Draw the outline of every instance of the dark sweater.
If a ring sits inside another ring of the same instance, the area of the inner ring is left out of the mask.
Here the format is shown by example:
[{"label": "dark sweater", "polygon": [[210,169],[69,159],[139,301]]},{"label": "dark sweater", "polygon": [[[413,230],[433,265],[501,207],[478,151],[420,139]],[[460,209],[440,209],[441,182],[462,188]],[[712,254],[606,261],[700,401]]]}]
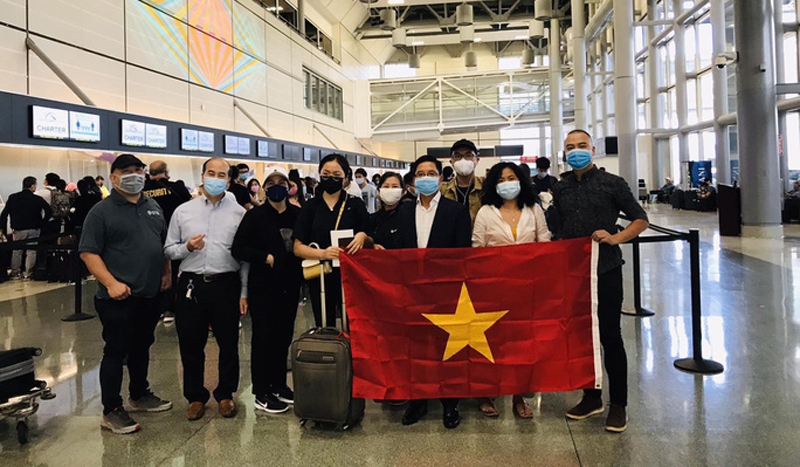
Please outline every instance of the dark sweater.
[{"label": "dark sweater", "polygon": [[[291,253],[293,230],[301,209],[287,203],[287,208],[283,213],[279,213],[268,203],[249,210],[241,221],[233,242],[231,252],[236,259],[249,262],[248,291],[250,296],[267,294],[299,288],[302,282],[301,260]],[[265,263],[269,254],[274,257],[274,263],[272,267]]]},{"label": "dark sweater", "polygon": [[11,226],[13,230],[18,230],[41,229],[51,216],[52,210],[49,204],[41,197],[26,189],[21,190],[23,191],[11,195],[8,200],[0,216],[0,229],[5,230],[7,225],[7,221],[9,214],[11,217]]}]

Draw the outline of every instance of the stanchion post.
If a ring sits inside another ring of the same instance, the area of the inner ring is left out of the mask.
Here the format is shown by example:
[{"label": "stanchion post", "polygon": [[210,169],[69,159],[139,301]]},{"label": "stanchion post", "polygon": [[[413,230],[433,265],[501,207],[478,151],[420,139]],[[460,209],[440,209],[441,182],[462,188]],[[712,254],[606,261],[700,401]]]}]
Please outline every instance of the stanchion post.
[{"label": "stanchion post", "polygon": [[634,311],[629,311],[623,310],[622,313],[629,316],[642,317],[649,317],[655,315],[655,312],[649,309],[642,307],[641,298],[641,275],[640,252],[640,243],[637,237],[631,241],[633,252],[633,272],[634,294]]},{"label": "stanchion post", "polygon": [[66,322],[81,321],[94,318],[94,315],[85,313],[82,312],[82,282],[83,278],[80,255],[76,244],[74,250],[70,250],[74,257],[72,261],[73,269],[73,279],[75,282],[74,309],[74,313],[62,318],[62,321]]},{"label": "stanchion post", "polygon": [[717,374],[724,371],[723,365],[715,361],[711,360],[703,359],[702,352],[702,333],[701,310],[702,304],[701,300],[700,275],[699,229],[690,229],[689,233],[691,284],[692,330],[693,357],[675,360],[674,365],[677,369],[693,373],[708,374]]}]

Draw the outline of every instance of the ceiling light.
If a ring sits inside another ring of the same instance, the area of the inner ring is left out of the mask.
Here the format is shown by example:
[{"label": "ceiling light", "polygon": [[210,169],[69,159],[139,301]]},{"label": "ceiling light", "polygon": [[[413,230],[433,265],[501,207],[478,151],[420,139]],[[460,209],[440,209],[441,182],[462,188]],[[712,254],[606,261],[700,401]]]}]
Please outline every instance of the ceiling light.
[{"label": "ceiling light", "polygon": [[424,45],[424,41],[415,41],[410,44],[413,46],[419,46]]},{"label": "ceiling light", "polygon": [[390,5],[400,5],[404,4],[404,0],[388,0],[387,4],[388,3]]}]

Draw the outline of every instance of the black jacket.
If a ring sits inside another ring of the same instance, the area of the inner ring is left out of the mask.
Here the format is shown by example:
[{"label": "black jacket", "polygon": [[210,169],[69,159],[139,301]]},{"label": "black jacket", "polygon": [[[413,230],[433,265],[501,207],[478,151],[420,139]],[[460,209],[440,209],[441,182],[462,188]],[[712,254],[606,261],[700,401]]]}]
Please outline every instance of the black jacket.
[{"label": "black jacket", "polygon": [[400,205],[398,207],[390,211],[382,209],[370,215],[368,223],[367,234],[373,238],[375,244],[378,244],[387,249],[397,249],[402,248],[402,239],[400,213],[399,215]]},{"label": "black jacket", "polygon": [[102,201],[102,195],[98,192],[90,192],[85,194],[82,194],[76,198],[73,207],[74,211],[70,216],[73,226],[82,226],[88,213],[94,205]]},{"label": "black jacket", "polygon": [[[457,202],[441,196],[433,222],[427,248],[464,248],[471,247],[471,237],[472,233],[470,213],[468,207]],[[418,248],[417,241],[417,233],[415,212],[417,203],[404,203],[399,208],[402,242],[403,248]]]},{"label": "black jacket", "polygon": [[145,184],[143,191],[144,195],[155,200],[162,209],[162,210],[168,225],[174,212],[178,206],[192,199],[183,182],[173,182],[163,179],[156,180],[148,179]]},{"label": "black jacket", "polygon": [[11,215],[11,226],[13,230],[20,230],[39,229],[43,227],[51,216],[52,210],[49,204],[41,197],[24,188],[21,192],[15,193],[10,196],[0,216],[0,229],[6,230],[8,216]]},{"label": "black jacket", "polygon": [[[248,281],[248,294],[253,296],[285,291],[297,291],[302,283],[301,260],[291,253],[293,228],[299,215],[300,209],[288,203],[286,211],[280,214],[268,203],[249,210],[244,216],[235,235],[231,251],[237,260],[250,262]],[[272,268],[265,262],[269,253],[275,258]]]}]

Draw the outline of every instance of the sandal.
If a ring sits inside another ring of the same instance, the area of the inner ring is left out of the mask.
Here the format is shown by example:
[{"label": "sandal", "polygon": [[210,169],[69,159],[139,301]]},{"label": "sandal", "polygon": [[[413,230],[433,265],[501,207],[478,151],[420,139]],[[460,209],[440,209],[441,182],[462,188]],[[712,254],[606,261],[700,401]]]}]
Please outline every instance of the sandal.
[{"label": "sandal", "polygon": [[494,418],[499,416],[499,412],[493,400],[489,398],[478,398],[479,408],[482,413],[487,417]]},{"label": "sandal", "polygon": [[529,404],[525,401],[523,397],[519,395],[515,395],[513,398],[513,403],[515,414],[518,418],[527,419],[533,418],[533,411]]}]

